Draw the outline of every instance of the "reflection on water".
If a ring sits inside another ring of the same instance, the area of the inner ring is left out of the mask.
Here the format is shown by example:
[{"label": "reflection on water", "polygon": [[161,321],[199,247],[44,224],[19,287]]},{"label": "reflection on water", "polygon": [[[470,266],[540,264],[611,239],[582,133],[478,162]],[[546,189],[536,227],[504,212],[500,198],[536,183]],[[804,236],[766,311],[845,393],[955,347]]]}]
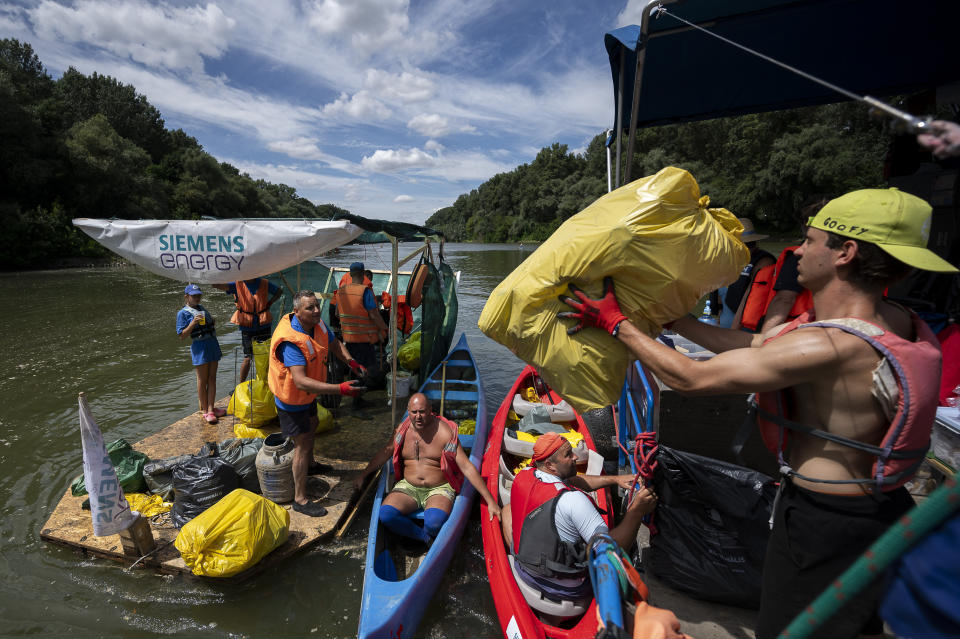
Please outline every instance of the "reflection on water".
[{"label": "reflection on water", "polygon": [[[197,409],[196,384],[186,341],[180,342],[174,333],[175,314],[183,304],[183,284],[155,276],[135,267],[0,274],[0,295],[11,302],[10,329],[0,332],[0,629],[3,636],[33,634],[52,637],[136,637],[166,635],[224,637],[300,636],[355,637],[370,507],[358,516],[352,529],[340,542],[322,545],[247,583],[233,586],[136,570],[129,574],[113,562],[91,559],[41,541],[39,531],[73,477],[82,472],[76,394],[83,390],[107,441],[119,438],[137,441]],[[444,255],[454,270],[461,270],[458,333],[465,331],[481,370],[490,416],[523,366],[508,350],[483,336],[475,324],[491,290],[535,248],[510,245],[447,245]],[[471,525],[417,633],[421,637],[494,637],[500,632],[485,575],[479,525]],[[232,298],[210,288],[203,302],[218,321],[218,335],[224,354],[218,373],[218,391],[223,396],[233,385],[241,357],[239,332],[225,324],[233,309]],[[389,245],[345,248],[325,262],[342,266],[361,258],[369,268],[390,268]],[[339,450],[349,447],[351,436],[369,438],[382,430],[374,424],[355,433],[345,428],[329,440]],[[418,247],[404,243],[401,258]]]}]

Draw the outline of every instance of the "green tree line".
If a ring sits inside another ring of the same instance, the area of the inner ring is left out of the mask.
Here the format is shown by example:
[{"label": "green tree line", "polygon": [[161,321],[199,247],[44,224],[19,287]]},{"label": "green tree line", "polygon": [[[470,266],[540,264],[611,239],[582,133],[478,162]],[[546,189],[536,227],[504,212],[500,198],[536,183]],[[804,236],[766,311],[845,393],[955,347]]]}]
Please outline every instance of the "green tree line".
[{"label": "green tree line", "polygon": [[0,50],[0,270],[50,266],[70,257],[102,257],[108,252],[70,224],[72,218],[179,219],[254,217],[320,217],[326,219],[345,210],[330,204],[317,206],[298,195],[293,187],[256,180],[205,152],[197,140],[179,129],[167,131],[160,113],[133,87],[101,74],[85,75],[71,67],[57,81],[52,79],[29,44],[2,38]]},{"label": "green tree line", "polygon": [[[883,164],[891,139],[881,120],[872,118],[859,103],[837,104],[639,129],[632,165],[632,178],[650,175],[669,165],[689,170],[715,207],[724,207],[740,217],[750,217],[760,230],[791,235],[798,229],[798,212],[811,198],[836,196],[852,189],[882,186]],[[453,205],[439,210],[425,223],[444,232],[450,240],[490,242],[538,241],[546,239],[561,223],[607,192],[605,133],[596,136],[583,153],[570,153],[566,145],[556,144],[542,149],[531,163],[519,166],[511,172],[498,174],[472,191],[459,197]]]}]

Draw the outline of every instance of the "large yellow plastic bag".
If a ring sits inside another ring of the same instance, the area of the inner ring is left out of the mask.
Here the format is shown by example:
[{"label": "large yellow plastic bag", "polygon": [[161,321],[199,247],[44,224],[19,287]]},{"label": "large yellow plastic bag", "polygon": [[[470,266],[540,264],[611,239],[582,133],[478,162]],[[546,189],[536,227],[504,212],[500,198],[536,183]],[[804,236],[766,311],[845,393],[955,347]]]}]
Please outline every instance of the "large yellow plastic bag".
[{"label": "large yellow plastic bag", "polygon": [[334,421],[332,413],[325,407],[317,403],[317,411],[318,423],[314,433],[320,433],[334,428]]},{"label": "large yellow plastic bag", "polygon": [[173,543],[194,575],[212,577],[230,577],[243,571],[259,562],[263,557],[286,541],[289,530],[289,513],[282,507],[260,496],[243,489],[235,489],[215,504],[183,526]]},{"label": "large yellow plastic bag", "polygon": [[277,418],[277,411],[273,393],[270,390],[267,382],[258,378],[237,384],[228,406],[228,412],[234,415],[237,423],[257,428]]},{"label": "large yellow plastic bag", "polygon": [[259,438],[264,439],[269,435],[277,431],[276,427],[264,429],[256,428],[248,426],[240,422],[235,422],[233,430],[235,437],[243,439],[244,438]]},{"label": "large yellow plastic bag", "polygon": [[419,331],[412,334],[404,344],[397,350],[397,360],[398,364],[408,371],[417,372],[420,366],[421,344],[420,345],[421,332]]},{"label": "large yellow plastic bag", "polygon": [[544,379],[579,411],[606,406],[618,399],[630,357],[629,351],[612,336],[591,327],[569,337],[566,331],[574,322],[555,319],[557,312],[572,310],[558,300],[572,281],[592,297],[601,297],[603,277],[612,275],[623,312],[647,335],[658,335],[662,324],[686,314],[705,293],[734,281],[749,260],[749,251],[739,239],[742,227],[734,215],[725,209],[708,209],[709,198],[701,198],[697,183],[687,171],[670,166],[653,175],[634,181],[602,197],[567,221],[492,292],[477,323],[482,331],[537,368]]},{"label": "large yellow plastic bag", "polygon": [[161,495],[156,494],[152,495],[148,495],[143,493],[129,493],[124,496],[129,504],[131,510],[136,511],[146,518],[150,518],[156,515],[170,511],[173,504],[169,502],[164,502]]},{"label": "large yellow plastic bag", "polygon": [[266,383],[268,377],[270,340],[253,341],[252,346],[255,368],[255,378]]}]

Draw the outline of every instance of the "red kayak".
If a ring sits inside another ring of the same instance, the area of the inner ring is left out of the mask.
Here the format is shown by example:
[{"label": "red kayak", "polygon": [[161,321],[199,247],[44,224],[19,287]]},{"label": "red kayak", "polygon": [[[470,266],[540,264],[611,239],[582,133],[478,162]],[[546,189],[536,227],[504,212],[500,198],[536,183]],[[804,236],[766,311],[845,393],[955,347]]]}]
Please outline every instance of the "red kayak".
[{"label": "red kayak", "polygon": [[[518,583],[511,566],[512,540],[505,540],[499,520],[488,521],[486,504],[482,504],[481,526],[487,572],[500,624],[507,639],[542,639],[595,638],[598,625],[595,600],[575,602],[550,600],[524,582]],[[591,472],[600,473],[594,466],[603,459],[595,453],[594,443],[582,419],[553,391],[546,386],[533,367],[527,366],[520,375],[496,413],[492,423],[481,472],[491,494],[498,497],[503,509],[509,509],[509,484],[512,480],[513,470],[524,457],[524,444],[505,432],[510,427],[516,428],[518,414],[522,415],[532,403],[540,402],[547,406],[553,420],[583,434],[583,444],[575,448],[581,452],[592,451]],[[595,492],[595,501],[603,511],[612,511],[606,489]],[[607,525],[612,528],[609,515],[603,515]],[[538,610],[531,609],[531,602]]]}]

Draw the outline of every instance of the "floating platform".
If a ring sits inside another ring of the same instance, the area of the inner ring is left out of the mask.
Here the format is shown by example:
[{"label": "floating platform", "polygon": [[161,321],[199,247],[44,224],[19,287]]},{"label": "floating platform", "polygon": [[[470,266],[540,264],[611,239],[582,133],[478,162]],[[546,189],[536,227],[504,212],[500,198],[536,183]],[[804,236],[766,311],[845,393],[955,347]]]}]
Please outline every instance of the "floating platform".
[{"label": "floating platform", "polygon": [[[321,475],[310,476],[308,483],[308,498],[321,500],[328,513],[322,517],[310,517],[292,510],[292,502],[282,505],[290,514],[289,536],[286,542],[249,569],[233,577],[215,579],[219,582],[241,582],[280,563],[320,541],[330,538],[349,523],[358,494],[352,480],[378,449],[387,444],[392,434],[390,410],[386,405],[385,392],[366,393],[362,409],[340,408],[335,411],[335,431],[317,434],[314,449],[315,460],[332,466],[332,470]],[[94,537],[90,511],[81,507],[87,496],[74,497],[68,489],[41,530],[41,539],[91,555],[131,564],[137,559],[125,555],[120,535]],[[133,448],[146,454],[152,460],[187,454],[197,454],[205,442],[220,441],[233,437],[234,418],[231,414],[220,418],[217,424],[208,424],[198,411],[134,444]],[[178,532],[166,514],[150,519],[150,529],[159,550],[138,563],[137,567],[149,567],[165,574],[192,574],[172,542]],[[279,432],[279,426],[275,423],[264,431]],[[226,408],[226,398],[216,404]]]}]

